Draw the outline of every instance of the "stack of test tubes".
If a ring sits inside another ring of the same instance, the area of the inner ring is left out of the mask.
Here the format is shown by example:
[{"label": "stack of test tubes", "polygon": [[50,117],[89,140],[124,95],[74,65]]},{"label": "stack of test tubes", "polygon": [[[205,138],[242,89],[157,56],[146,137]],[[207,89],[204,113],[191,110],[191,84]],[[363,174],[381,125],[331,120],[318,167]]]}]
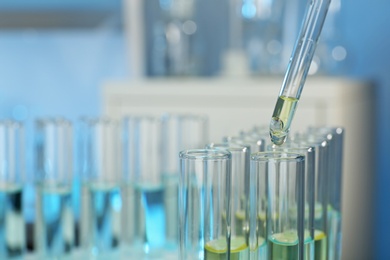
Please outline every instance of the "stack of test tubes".
[{"label": "stack of test tubes", "polygon": [[34,130],[34,172],[33,177],[35,212],[33,235],[26,228],[24,213],[25,204],[24,187],[32,180],[25,177],[24,157],[25,135],[22,123],[9,120],[0,122],[0,259],[11,259],[25,256],[35,259],[63,258],[68,259],[229,259],[341,259],[341,195],[343,128],[310,127],[303,133],[291,134],[284,145],[276,146],[271,143],[267,127],[257,127],[233,136],[225,136],[213,143],[208,141],[208,118],[201,115],[165,114],[161,116],[143,115],[131,115],[118,119],[106,118],[83,118],[75,123],[63,118],[44,118],[36,120]]},{"label": "stack of test tubes", "polygon": [[[284,145],[277,146],[270,142],[268,127],[256,127],[249,131],[241,132],[236,136],[223,138],[221,142],[207,144],[205,149],[199,149],[182,151],[180,155],[181,165],[180,186],[180,259],[310,259],[320,260],[341,259],[341,203],[342,157],[344,128],[333,127],[310,127],[303,133],[291,134]],[[225,160],[230,160],[230,167],[223,167]],[[229,185],[226,189],[217,188],[222,185]],[[215,151],[223,152],[227,154],[219,154]]]},{"label": "stack of test tubes", "polygon": [[189,149],[201,146],[208,142],[208,118],[202,115],[182,114],[164,114],[160,116],[146,115],[129,115],[117,120],[109,117],[93,118],[82,118],[75,123],[59,118],[37,120],[35,130],[35,156],[36,162],[35,187],[37,196],[35,201],[36,209],[35,225],[36,229],[34,240],[35,250],[33,255],[41,259],[49,259],[56,257],[71,259],[132,259],[136,258],[161,259],[177,259],[179,240],[178,215],[179,151]]}]

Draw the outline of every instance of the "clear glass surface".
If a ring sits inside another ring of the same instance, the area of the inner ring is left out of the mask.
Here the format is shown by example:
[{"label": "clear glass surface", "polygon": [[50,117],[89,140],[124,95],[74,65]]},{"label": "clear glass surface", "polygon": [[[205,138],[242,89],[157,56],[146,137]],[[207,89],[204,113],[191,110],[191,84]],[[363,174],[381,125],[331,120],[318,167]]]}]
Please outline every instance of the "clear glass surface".
[{"label": "clear glass surface", "polygon": [[180,251],[179,259],[228,259],[228,257],[239,257],[233,259],[241,259],[246,253],[247,248],[245,244],[245,240],[239,239],[235,239],[231,240],[230,193],[231,195],[231,154],[227,150],[215,149],[194,149],[180,152],[180,157],[181,169],[179,183],[179,223]]}]

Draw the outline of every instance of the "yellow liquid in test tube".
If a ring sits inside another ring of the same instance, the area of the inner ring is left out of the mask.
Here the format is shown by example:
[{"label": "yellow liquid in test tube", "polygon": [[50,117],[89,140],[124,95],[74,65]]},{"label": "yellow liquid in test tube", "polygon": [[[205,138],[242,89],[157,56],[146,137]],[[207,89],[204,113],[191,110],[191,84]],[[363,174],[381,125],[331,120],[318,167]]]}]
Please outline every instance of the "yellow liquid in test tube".
[{"label": "yellow liquid in test tube", "polygon": [[[220,238],[207,242],[205,246],[205,260],[223,260],[227,259],[226,257],[227,251],[227,247],[226,238]],[[249,249],[245,241],[245,237],[231,237],[231,245],[230,260],[239,260],[248,259],[249,255]]]},{"label": "yellow liquid in test tube", "polygon": [[[288,259],[289,260],[298,260],[298,237],[295,231],[287,231],[286,232],[273,234],[269,239],[268,244],[269,251],[270,257],[269,259],[274,260]],[[304,244],[305,248],[304,259],[306,260],[310,259],[310,245],[313,240],[307,239]]]},{"label": "yellow liquid in test tube", "polygon": [[315,230],[314,235],[314,239],[315,255],[314,259],[317,260],[326,260],[327,258],[327,238],[324,232],[319,230]]}]

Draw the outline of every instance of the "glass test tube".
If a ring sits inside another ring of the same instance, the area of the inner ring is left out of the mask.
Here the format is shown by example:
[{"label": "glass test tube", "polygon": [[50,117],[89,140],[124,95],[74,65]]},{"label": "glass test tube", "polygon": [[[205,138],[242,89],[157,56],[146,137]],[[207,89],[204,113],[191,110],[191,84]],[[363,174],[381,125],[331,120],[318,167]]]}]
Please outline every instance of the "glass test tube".
[{"label": "glass test tube", "polygon": [[[250,152],[250,147],[233,144],[219,144],[211,143],[206,147],[212,149],[225,149],[231,153],[231,180],[232,184],[231,189],[231,211],[230,215],[231,221],[231,244],[235,244],[239,241],[244,240],[247,248],[247,254],[243,248],[239,258],[243,259],[249,259],[249,247],[248,243],[249,227],[249,174]],[[256,249],[256,253],[261,258],[265,259],[266,253],[266,249],[264,236],[259,237],[258,246]],[[265,213],[263,218],[259,217],[259,221],[265,221]],[[231,251],[236,249],[231,247]]]},{"label": "glass test tube", "polygon": [[23,150],[24,144],[23,136],[24,132],[23,125],[18,122],[10,120],[0,121],[0,258],[5,259],[16,257],[20,257],[24,254],[26,241],[25,234],[25,223],[23,215],[23,201],[24,169],[24,154]]},{"label": "glass test tube", "polygon": [[[258,195],[262,175],[266,174],[266,186],[267,204],[266,212],[267,216],[266,231],[268,250],[267,249],[268,259],[284,259],[288,260],[301,259],[313,259],[313,238],[310,231],[307,228],[308,221],[305,221],[305,208],[311,205],[305,204],[306,191],[305,182],[305,157],[299,154],[282,152],[262,152],[252,154],[251,159],[250,188],[250,231],[249,242],[251,247],[256,247],[258,236],[257,232],[258,218],[258,204],[261,199]],[[309,208],[308,213],[312,210]]]},{"label": "glass test tube", "polygon": [[315,194],[310,197],[306,196],[305,201],[306,204],[310,203],[311,205],[312,212],[305,212],[305,219],[309,219],[311,221],[309,229],[313,231],[312,235],[314,238],[314,260],[327,260],[327,236],[328,232],[327,227],[327,182],[328,174],[326,166],[327,166],[327,143],[325,142],[316,143],[316,142],[311,143],[306,140],[299,140],[295,139],[295,141],[288,141],[282,146],[271,145],[268,150],[291,152],[301,154],[305,156],[306,189],[309,191],[307,195]]},{"label": "glass test tube", "polygon": [[75,240],[75,229],[71,196],[73,169],[72,164],[72,125],[70,121],[60,118],[42,119],[37,120],[35,125],[36,133],[36,141],[35,145],[36,157],[36,212],[35,235],[36,249],[41,259],[65,256],[70,254],[74,246]]},{"label": "glass test tube", "polygon": [[115,120],[108,118],[89,118],[83,119],[84,129],[84,137],[83,144],[84,156],[82,162],[84,179],[82,185],[82,208],[81,225],[80,229],[86,231],[86,245],[89,254],[100,257],[105,256],[112,255],[120,243],[122,202],[120,184],[121,179],[120,164],[121,157],[120,152],[120,140],[119,123]]},{"label": "glass test tube", "polygon": [[342,219],[342,215],[341,211],[342,203],[342,174],[343,150],[344,128],[332,128],[331,132],[334,138],[333,147],[333,151],[331,155],[332,160],[335,162],[333,167],[334,173],[332,182],[332,186],[328,186],[329,197],[329,201],[331,206],[331,219],[330,223],[331,233],[334,234],[334,238],[329,246],[329,249],[333,248],[335,250],[328,253],[330,259],[340,260],[342,253],[342,225],[341,227]]},{"label": "glass test tube", "polygon": [[341,207],[342,179],[343,146],[344,129],[339,127],[311,127],[308,132],[315,137],[320,137],[326,139],[329,144],[329,157],[328,170],[329,174],[328,183],[328,231],[329,235],[328,244],[328,258],[337,260],[341,259],[342,241],[342,231],[341,227],[342,219]]},{"label": "glass test tube", "polygon": [[208,140],[208,119],[205,115],[182,114],[163,114],[162,119],[162,167],[164,190],[164,205],[166,213],[166,219],[165,223],[167,244],[173,249],[178,247],[179,240],[178,235],[178,181],[180,169],[179,153],[183,150],[194,149],[204,147]]},{"label": "glass test tube", "polygon": [[[329,244],[334,240],[334,232],[332,231],[331,218],[332,209],[329,203],[329,186],[330,176],[332,175],[330,167],[331,163],[330,159],[331,147],[329,140],[326,139],[326,136],[309,133],[297,134],[292,138],[291,143],[303,146],[307,145],[314,146],[316,150],[315,189],[315,229],[326,230],[327,246],[326,255],[322,251],[322,254],[317,254],[316,257],[321,257],[318,259],[330,259],[330,252],[333,252],[333,246]],[[318,221],[318,216],[322,215],[322,221]],[[317,249],[318,243],[316,244],[316,251]],[[316,242],[318,242],[318,237],[317,238]]]},{"label": "glass test tube", "polygon": [[[161,119],[153,116],[131,116],[124,119],[124,164],[128,168],[125,172],[126,185],[125,189],[124,208],[126,222],[134,222],[127,227],[128,235],[134,236],[132,245],[138,253],[143,255],[156,256],[161,254],[166,242],[165,222],[166,214],[164,206],[164,189],[162,181],[161,156],[162,158],[161,141]],[[128,227],[135,228],[132,230]]]},{"label": "glass test tube", "polygon": [[[211,260],[216,259],[240,259],[240,253],[247,248],[245,241],[236,240],[235,244],[230,244],[230,214],[231,156],[230,152],[225,150],[211,149],[195,149],[180,152],[180,159],[181,169],[179,181],[179,223],[180,251],[179,258],[183,260],[192,259],[207,259]],[[230,248],[235,248],[234,253]]]}]

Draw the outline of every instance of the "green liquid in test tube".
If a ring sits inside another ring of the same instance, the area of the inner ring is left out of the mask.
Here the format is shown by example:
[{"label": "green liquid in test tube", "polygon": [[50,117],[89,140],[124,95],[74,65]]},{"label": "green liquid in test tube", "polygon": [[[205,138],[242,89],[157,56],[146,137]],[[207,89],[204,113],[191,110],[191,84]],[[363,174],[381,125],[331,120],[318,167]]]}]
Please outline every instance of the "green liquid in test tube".
[{"label": "green liquid in test tube", "polygon": [[326,16],[331,0],[309,0],[309,4],[303,22],[300,33],[291,56],[284,79],[272,116],[270,124],[270,133],[271,141],[276,145],[282,145],[286,140],[297,106],[306,78],[316,47]]}]

